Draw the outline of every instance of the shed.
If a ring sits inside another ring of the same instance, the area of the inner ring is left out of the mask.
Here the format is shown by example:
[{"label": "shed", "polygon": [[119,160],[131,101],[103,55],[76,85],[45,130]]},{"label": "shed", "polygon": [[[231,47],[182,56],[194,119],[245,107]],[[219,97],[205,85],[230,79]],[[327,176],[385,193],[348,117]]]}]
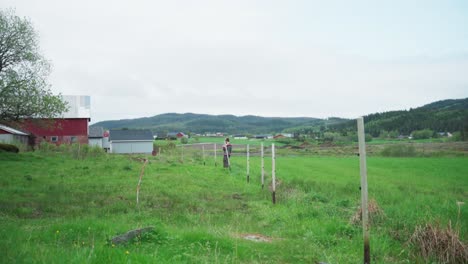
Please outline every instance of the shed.
[{"label": "shed", "polygon": [[110,130],[109,143],[110,141],[110,153],[152,153],[153,149],[153,133],[149,130]]},{"label": "shed", "polygon": [[97,126],[99,127],[89,127],[88,137],[90,146],[97,146],[101,148],[103,148],[103,141],[104,131],[103,127]]},{"label": "shed", "polygon": [[16,129],[0,124],[0,142],[6,143],[10,143],[9,144],[18,142],[24,144],[28,144],[29,136],[30,135],[26,133]]}]

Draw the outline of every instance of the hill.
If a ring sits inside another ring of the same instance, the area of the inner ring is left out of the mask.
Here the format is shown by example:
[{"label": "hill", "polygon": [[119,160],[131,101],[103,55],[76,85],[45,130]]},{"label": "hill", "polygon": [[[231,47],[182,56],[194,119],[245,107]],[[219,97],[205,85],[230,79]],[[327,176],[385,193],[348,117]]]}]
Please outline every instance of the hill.
[{"label": "hill", "polygon": [[[240,133],[249,133],[256,134],[281,132],[286,129],[303,125],[317,126],[321,124],[328,123],[328,120],[306,117],[283,118],[275,117],[263,117],[250,115],[246,116],[222,115],[214,115],[187,113],[182,114],[174,113],[168,113],[149,117],[141,118],[98,122],[92,126],[102,126],[108,129],[133,128],[136,129],[150,129],[155,133],[161,133],[173,131],[178,131],[198,133],[213,132],[224,132],[233,134]],[[347,119],[338,119],[342,121],[347,121]]]},{"label": "hill", "polygon": [[[396,131],[402,134],[409,134],[416,130],[429,129],[438,132],[454,132],[459,131],[464,132],[468,131],[468,98],[463,99],[454,99],[438,101],[413,109],[370,114],[364,117],[366,124],[366,131],[374,136],[378,136],[383,131]],[[349,121],[343,123],[335,124],[328,127],[332,130],[341,131],[348,131],[355,130],[355,121]]]},{"label": "hill", "polygon": [[[309,134],[327,131],[341,132],[356,131],[354,120],[335,117],[324,119],[305,117],[284,118],[276,117],[263,117],[250,115],[246,116],[222,115],[214,115],[187,113],[182,114],[174,113],[167,113],[150,117],[98,122],[92,126],[102,126],[108,129],[120,129],[124,128],[143,129],[150,129],[155,133],[162,133],[174,131],[179,131],[196,133],[215,132],[223,132],[232,134],[243,133],[256,134],[285,132]],[[366,124],[366,131],[375,136],[379,136],[382,131],[395,131],[401,134],[409,134],[413,131],[425,129],[442,132],[468,131],[468,98],[463,99],[453,99],[438,101],[413,109],[369,114],[364,117]]]}]

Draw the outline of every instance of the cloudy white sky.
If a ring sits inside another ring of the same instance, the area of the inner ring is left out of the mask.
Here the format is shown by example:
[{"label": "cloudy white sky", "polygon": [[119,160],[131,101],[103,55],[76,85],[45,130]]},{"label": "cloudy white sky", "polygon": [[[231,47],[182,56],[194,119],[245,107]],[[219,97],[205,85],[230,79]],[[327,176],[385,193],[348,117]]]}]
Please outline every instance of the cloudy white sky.
[{"label": "cloudy white sky", "polygon": [[66,95],[91,95],[92,123],[107,120],[150,116],[168,112],[273,116],[346,117],[351,118],[375,112],[406,109],[439,100],[468,97],[468,1],[463,0],[321,1],[306,0],[302,1],[247,0],[239,1],[140,0],[136,1],[102,0],[65,1],[61,0],[1,0],[0,8],[15,7],[17,15],[29,18],[38,32],[42,53],[53,65],[50,81],[52,91]]}]

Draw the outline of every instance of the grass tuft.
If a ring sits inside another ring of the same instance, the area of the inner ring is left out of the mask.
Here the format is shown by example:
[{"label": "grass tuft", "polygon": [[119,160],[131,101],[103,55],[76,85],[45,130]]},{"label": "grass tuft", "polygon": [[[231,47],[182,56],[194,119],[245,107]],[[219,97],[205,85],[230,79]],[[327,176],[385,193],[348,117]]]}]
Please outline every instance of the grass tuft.
[{"label": "grass tuft", "polygon": [[409,244],[415,247],[419,256],[423,258],[426,262],[430,262],[431,260],[435,260],[439,263],[468,263],[468,247],[459,238],[459,231],[451,227],[451,221],[446,228],[439,227],[439,224],[427,224],[424,226],[417,226],[409,241]]},{"label": "grass tuft", "polygon": [[[368,203],[368,208],[369,222],[371,223],[375,223],[385,218],[385,214],[384,212],[373,198]],[[361,223],[362,219],[362,209],[363,208],[359,207],[353,216],[350,221],[350,223],[356,225]]]}]

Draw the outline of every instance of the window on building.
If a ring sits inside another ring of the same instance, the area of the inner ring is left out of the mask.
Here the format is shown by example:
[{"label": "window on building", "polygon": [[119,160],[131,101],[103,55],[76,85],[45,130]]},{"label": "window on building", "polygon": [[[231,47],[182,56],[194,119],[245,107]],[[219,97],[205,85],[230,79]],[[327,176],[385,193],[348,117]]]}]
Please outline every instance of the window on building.
[{"label": "window on building", "polygon": [[75,136],[71,136],[70,139],[71,144],[72,143],[76,143],[77,141],[77,137]]},{"label": "window on building", "polygon": [[51,142],[58,142],[58,136],[52,136],[51,138]]}]

